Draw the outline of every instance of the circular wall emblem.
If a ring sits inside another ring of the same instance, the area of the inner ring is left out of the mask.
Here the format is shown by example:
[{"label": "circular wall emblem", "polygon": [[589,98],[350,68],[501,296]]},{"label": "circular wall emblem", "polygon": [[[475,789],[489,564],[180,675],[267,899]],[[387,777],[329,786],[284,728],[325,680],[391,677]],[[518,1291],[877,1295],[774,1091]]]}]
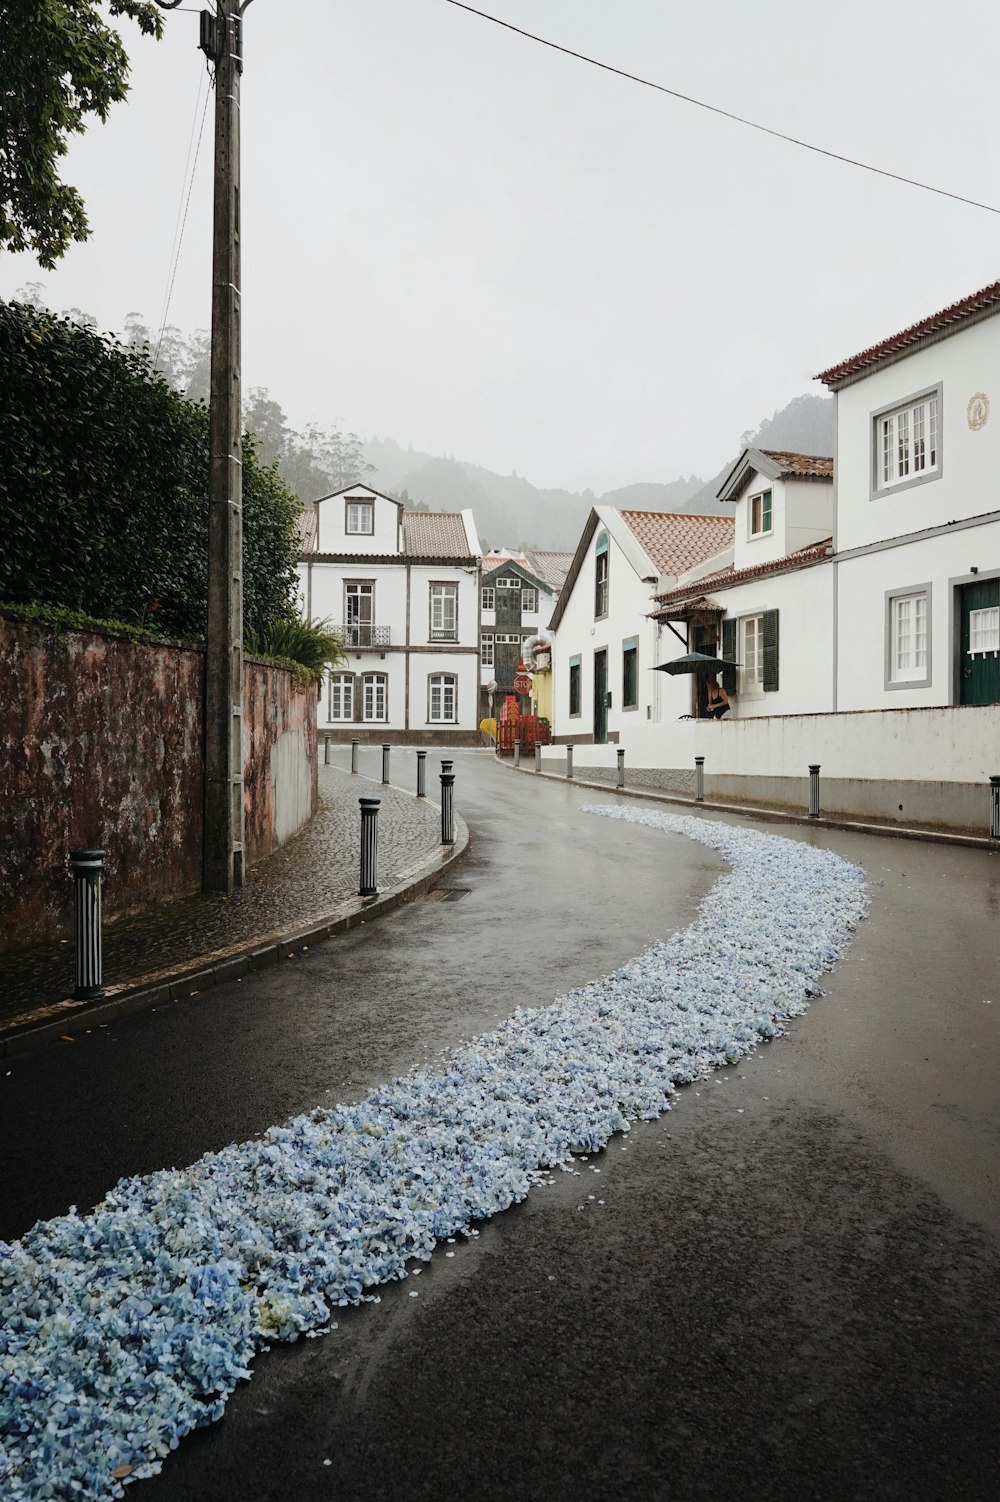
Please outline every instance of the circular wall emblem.
[{"label": "circular wall emblem", "polygon": [[982,392],[977,392],[969,400],[967,410],[967,417],[968,425],[971,430],[976,431],[984,427],[988,419],[989,413],[989,401],[987,395]]}]

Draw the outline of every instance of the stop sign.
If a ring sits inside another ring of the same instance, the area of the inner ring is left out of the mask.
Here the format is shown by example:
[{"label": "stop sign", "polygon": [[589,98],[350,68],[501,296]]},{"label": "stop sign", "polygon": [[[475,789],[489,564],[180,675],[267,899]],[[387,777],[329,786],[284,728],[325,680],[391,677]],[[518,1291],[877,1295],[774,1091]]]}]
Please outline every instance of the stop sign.
[{"label": "stop sign", "polygon": [[530,677],[526,674],[516,674],[514,681],[514,688],[517,693],[522,694],[526,694],[531,691],[532,681]]}]

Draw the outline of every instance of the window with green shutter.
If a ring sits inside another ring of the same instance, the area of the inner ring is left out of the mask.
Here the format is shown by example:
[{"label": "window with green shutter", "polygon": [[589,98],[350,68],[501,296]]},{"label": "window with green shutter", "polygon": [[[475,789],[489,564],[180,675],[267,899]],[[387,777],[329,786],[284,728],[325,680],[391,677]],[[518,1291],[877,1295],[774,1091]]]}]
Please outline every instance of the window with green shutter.
[{"label": "window with green shutter", "polygon": [[779,684],[779,647],[778,610],[764,611],[762,618],[763,634],[763,691],[777,691]]},{"label": "window with green shutter", "polygon": [[[735,618],[722,620],[722,657],[731,662],[737,662],[736,644],[737,640],[737,622]],[[737,688],[736,668],[724,668],[722,676],[722,686],[728,694],[736,693]]]}]

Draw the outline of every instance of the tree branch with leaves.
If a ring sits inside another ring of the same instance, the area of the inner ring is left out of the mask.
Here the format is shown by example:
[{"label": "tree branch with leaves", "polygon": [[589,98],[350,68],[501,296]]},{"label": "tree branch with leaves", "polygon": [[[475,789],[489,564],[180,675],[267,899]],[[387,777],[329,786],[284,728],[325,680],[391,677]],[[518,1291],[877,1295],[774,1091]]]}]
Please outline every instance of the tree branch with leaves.
[{"label": "tree branch with leaves", "polygon": [[[128,95],[129,59],[120,34],[105,20],[97,0],[0,0],[0,247],[11,252],[32,252],[42,267],[52,269],[73,243],[88,239],[90,231],[83,201],[77,190],[59,178],[60,161],[67,153],[70,136],[83,133],[93,116],[105,122],[112,105],[124,100]],[[131,17],[143,33],[158,39],[162,33],[162,16],[153,0],[107,0],[108,15]]]}]

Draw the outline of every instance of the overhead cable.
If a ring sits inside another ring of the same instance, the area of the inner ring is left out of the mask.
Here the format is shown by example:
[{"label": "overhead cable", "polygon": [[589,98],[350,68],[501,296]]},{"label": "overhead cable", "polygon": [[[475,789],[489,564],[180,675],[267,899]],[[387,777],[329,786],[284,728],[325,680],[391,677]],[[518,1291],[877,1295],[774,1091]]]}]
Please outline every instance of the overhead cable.
[{"label": "overhead cable", "polygon": [[445,2],[545,47],[625,79],[669,96],[800,148],[856,168],[995,214],[1000,214],[1000,207],[987,204],[821,147],[638,75],[632,73],[535,34],[459,0],[445,0]]}]

